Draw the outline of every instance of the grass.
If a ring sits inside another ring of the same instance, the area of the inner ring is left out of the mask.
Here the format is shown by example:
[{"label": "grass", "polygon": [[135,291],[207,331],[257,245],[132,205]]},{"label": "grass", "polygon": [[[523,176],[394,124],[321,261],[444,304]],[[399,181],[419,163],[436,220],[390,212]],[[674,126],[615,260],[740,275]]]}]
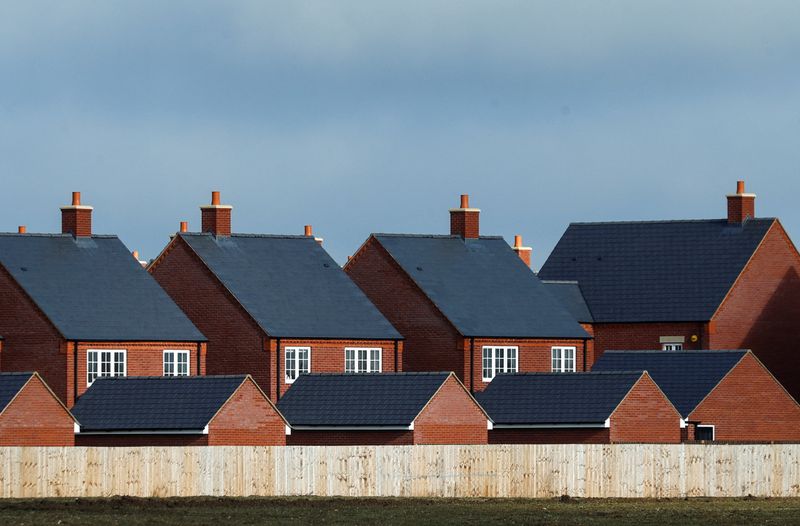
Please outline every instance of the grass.
[{"label": "grass", "polygon": [[90,524],[94,526],[113,525],[168,525],[189,524],[193,526],[210,525],[301,524],[314,526],[333,524],[393,524],[408,525],[431,524],[482,524],[630,525],[655,524],[661,526],[781,524],[800,524],[800,499],[683,499],[661,500],[590,500],[566,498],[549,500],[490,499],[281,498],[204,498],[140,499],[120,497],[104,499],[18,499],[0,500],[0,525],[67,525]]}]

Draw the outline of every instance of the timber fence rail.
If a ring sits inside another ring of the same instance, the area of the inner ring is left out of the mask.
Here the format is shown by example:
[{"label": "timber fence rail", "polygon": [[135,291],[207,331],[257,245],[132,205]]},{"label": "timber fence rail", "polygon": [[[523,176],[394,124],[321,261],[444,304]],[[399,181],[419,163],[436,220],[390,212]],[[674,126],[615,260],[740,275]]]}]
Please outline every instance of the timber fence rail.
[{"label": "timber fence rail", "polygon": [[78,447],[0,447],[0,496],[10,498],[134,496],[143,497],[202,496],[280,496],[303,495],[328,496],[505,497],[551,497],[563,495],[578,497],[679,497],[690,496],[729,497],[741,496],[800,497],[800,444],[707,445],[695,444],[663,445],[570,445],[408,446],[264,447],[136,447],[126,448]]}]

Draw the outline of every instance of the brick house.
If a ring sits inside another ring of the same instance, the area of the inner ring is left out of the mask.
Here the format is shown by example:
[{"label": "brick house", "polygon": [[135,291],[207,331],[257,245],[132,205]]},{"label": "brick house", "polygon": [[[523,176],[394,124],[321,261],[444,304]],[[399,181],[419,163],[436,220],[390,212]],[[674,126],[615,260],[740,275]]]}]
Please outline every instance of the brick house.
[{"label": "brick house", "polygon": [[589,335],[560,303],[548,292],[529,267],[501,237],[481,236],[479,232],[479,210],[469,207],[468,196],[463,195],[460,208],[451,210],[451,234],[445,235],[372,234],[343,268],[347,273],[405,338],[404,369],[408,371],[428,371],[453,370],[472,392],[483,390],[498,372],[556,371],[583,371]]},{"label": "brick house", "polygon": [[766,441],[771,442],[800,441],[800,406],[751,351],[608,351],[595,363],[594,371],[646,369],[689,424],[682,435],[685,440],[714,440],[734,442]]},{"label": "brick house", "polygon": [[116,236],[94,235],[91,229],[92,207],[80,205],[80,193],[74,192],[72,205],[62,208],[62,234],[30,234],[25,232],[0,235],[0,331],[5,339],[2,354],[2,371],[37,371],[61,400],[70,408],[76,399],[97,377],[127,375],[204,374],[205,338],[154,280],[133,257],[131,253]]},{"label": "brick house", "polygon": [[575,223],[570,225],[538,274],[544,280],[577,280],[593,319],[595,353],[597,357],[609,349],[751,349],[796,399],[800,394],[800,353],[795,352],[800,340],[800,255],[778,219],[755,217],[755,195],[746,193],[741,180],[736,193],[728,196],[728,219],[599,223]]},{"label": "brick house", "polygon": [[364,373],[402,370],[403,341],[400,335],[326,252],[308,226],[303,236],[235,234],[231,232],[231,206],[219,204],[219,192],[213,192],[211,205],[201,207],[203,233],[178,232],[148,268],[150,273],[208,338],[207,369],[209,374],[250,374],[275,402],[299,375],[311,372],[339,372]]},{"label": "brick house", "polygon": [[568,374],[544,373],[511,374],[499,375],[477,398],[495,423],[489,434],[489,443],[679,443],[684,423],[679,413],[647,372],[591,372]]},{"label": "brick house", "polygon": [[199,376],[170,378],[154,377],[101,378],[96,381],[78,400],[72,411],[81,424],[75,439],[78,446],[202,446],[229,445],[270,446],[286,444],[286,436],[290,431],[284,418],[250,376]]},{"label": "brick house", "polygon": [[486,444],[491,421],[484,411],[453,373],[388,373],[361,375],[331,374],[311,374],[300,377],[277,405],[291,425],[292,433],[288,440],[288,445],[400,445],[423,444]]},{"label": "brick house", "polygon": [[66,407],[50,389],[40,376],[34,372],[0,373],[0,446],[73,446],[77,423]]}]

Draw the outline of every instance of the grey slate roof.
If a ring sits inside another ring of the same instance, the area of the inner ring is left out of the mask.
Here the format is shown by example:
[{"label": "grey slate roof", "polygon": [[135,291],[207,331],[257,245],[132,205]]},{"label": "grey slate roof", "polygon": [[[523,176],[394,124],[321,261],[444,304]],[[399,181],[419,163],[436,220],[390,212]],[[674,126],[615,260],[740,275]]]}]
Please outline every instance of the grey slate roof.
[{"label": "grey slate roof", "polygon": [[375,238],[463,336],[472,337],[568,338],[583,339],[589,337],[572,316],[545,288],[532,272],[501,237],[482,237],[478,239],[463,239],[457,236],[373,234]]},{"label": "grey slate roof", "polygon": [[5,373],[0,373],[0,412],[4,411],[6,407],[33,375],[31,372],[23,372],[13,373],[7,372]]},{"label": "grey slate roof", "polygon": [[503,374],[496,376],[485,390],[475,396],[496,425],[534,425],[603,424],[610,416],[643,373],[639,371],[633,372],[595,373],[531,373]]},{"label": "grey slate roof", "polygon": [[277,236],[234,234],[229,237],[216,237],[210,234],[180,233],[182,238],[261,327],[271,336],[280,337],[377,339],[401,339],[402,337],[328,254],[313,238],[304,236]]},{"label": "grey slate roof", "polygon": [[584,298],[578,283],[571,281],[543,281],[545,287],[570,313],[578,322],[585,323],[593,323],[593,318]]},{"label": "grey slate roof", "polygon": [[219,410],[247,377],[240,375],[236,376],[141,377],[104,377],[96,379],[84,394],[80,396],[72,410],[73,415],[81,424],[81,432],[98,431],[192,431],[201,432]]},{"label": "grey slate roof", "polygon": [[684,418],[687,417],[697,406],[717,385],[728,372],[748,353],[742,350],[730,351],[662,351],[606,351],[592,367],[592,371],[607,371],[641,369],[647,371]]},{"label": "grey slate roof", "polygon": [[299,376],[281,399],[277,405],[291,426],[355,427],[364,426],[409,426],[423,408],[447,379],[451,373],[436,373],[329,374],[307,374]]},{"label": "grey slate roof", "polygon": [[709,321],[775,220],[771,219],[751,219],[740,225],[729,225],[725,219],[711,220],[599,223],[574,223],[569,226],[538,274],[543,280],[573,280],[578,282],[595,321],[600,323],[633,322]]},{"label": "grey slate roof", "polygon": [[0,234],[0,263],[67,340],[156,341],[206,341],[204,337],[153,278],[146,272],[116,236],[95,236],[75,239],[70,235],[52,234]]}]

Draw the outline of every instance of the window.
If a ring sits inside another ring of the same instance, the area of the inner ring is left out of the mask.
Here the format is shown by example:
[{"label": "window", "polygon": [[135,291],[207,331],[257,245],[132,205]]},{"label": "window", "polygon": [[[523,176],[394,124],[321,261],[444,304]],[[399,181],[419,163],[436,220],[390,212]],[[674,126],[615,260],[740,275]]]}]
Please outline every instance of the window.
[{"label": "window", "polygon": [[311,347],[287,347],[285,350],[285,379],[286,383],[292,383],[300,374],[306,374],[310,372],[310,361]]},{"label": "window", "polygon": [[551,367],[553,372],[576,372],[576,363],[575,359],[576,347],[552,347],[551,352],[552,362]]},{"label": "window", "polygon": [[382,370],[382,348],[345,348],[345,373],[380,373]]},{"label": "window", "polygon": [[697,425],[695,429],[695,440],[700,441],[713,441],[715,438],[715,427],[712,425]]},{"label": "window", "polygon": [[99,377],[107,376],[111,377],[116,376],[126,376],[126,350],[87,350],[87,386],[91,385],[94,380]]},{"label": "window", "polygon": [[183,350],[165,350],[163,353],[163,376],[189,376],[189,364],[190,352]]},{"label": "window", "polygon": [[665,351],[682,351],[683,349],[683,344],[681,343],[664,343],[661,348]]},{"label": "window", "polygon": [[506,347],[484,346],[482,352],[482,375],[483,381],[488,382],[492,380],[495,375],[503,373],[516,373],[518,370],[518,363],[517,359],[518,353],[518,347]]}]

